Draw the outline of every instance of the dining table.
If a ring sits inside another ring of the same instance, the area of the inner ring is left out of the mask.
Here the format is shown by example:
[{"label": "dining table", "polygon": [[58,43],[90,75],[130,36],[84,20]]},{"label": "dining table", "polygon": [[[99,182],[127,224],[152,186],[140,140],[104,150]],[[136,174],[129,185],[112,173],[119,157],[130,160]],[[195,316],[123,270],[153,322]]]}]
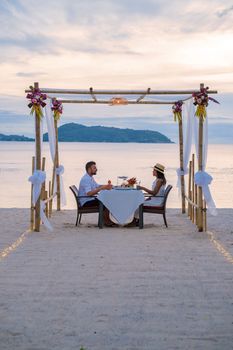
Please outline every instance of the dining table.
[{"label": "dining table", "polygon": [[[110,190],[103,190],[98,193],[97,197],[100,203],[100,217],[103,213],[104,207],[108,209],[110,214],[110,218],[113,217],[114,221],[120,225],[124,225],[130,222],[128,220],[133,220],[134,214],[137,209],[139,209],[139,229],[143,228],[143,211],[144,195],[142,191],[138,189],[134,188],[126,187],[115,187]],[[103,219],[99,226],[101,229],[103,226]]]}]

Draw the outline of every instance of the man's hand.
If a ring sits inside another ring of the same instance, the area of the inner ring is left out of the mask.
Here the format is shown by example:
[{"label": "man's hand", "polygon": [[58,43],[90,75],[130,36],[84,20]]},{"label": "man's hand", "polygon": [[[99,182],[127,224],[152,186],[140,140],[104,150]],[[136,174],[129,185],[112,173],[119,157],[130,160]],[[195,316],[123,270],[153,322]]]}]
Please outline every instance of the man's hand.
[{"label": "man's hand", "polygon": [[104,190],[111,190],[113,186],[112,185],[112,184],[107,183],[109,184],[101,186],[101,189]]}]

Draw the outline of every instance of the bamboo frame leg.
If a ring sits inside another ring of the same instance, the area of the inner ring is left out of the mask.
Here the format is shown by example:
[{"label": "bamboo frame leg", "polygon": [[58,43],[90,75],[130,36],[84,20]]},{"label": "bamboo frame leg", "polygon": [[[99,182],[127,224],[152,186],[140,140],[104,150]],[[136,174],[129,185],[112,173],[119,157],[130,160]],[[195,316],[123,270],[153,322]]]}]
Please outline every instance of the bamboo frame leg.
[{"label": "bamboo frame leg", "polygon": [[[41,199],[44,200],[45,200],[45,193],[46,187],[45,189],[46,184],[45,181],[42,185],[41,192]],[[45,167],[46,159],[44,156],[42,159],[42,171],[45,171]]]},{"label": "bamboo frame leg", "polygon": [[[180,161],[180,168],[183,172],[184,169],[183,158],[183,137],[182,120],[182,116],[181,114],[181,118],[179,122],[179,143]],[[182,213],[185,213],[185,182],[184,175],[181,175],[181,188],[182,206]]]},{"label": "bamboo frame leg", "polygon": [[[191,199],[194,204],[195,202],[195,189],[194,191],[195,185],[194,181],[195,165],[195,157],[193,153],[192,155],[192,199]],[[192,206],[192,221],[194,224],[195,220],[195,213],[194,206]]]},{"label": "bamboo frame leg", "polygon": [[[190,161],[189,164],[189,170],[188,185],[188,197],[190,201],[191,199],[191,181],[192,165],[192,161]],[[191,212],[192,208],[190,202],[188,202],[188,215],[191,220]]]},{"label": "bamboo frame leg", "polygon": [[[49,213],[48,209],[49,207],[49,203],[47,202],[46,201],[45,212],[47,219],[49,217]],[[45,191],[45,200],[49,199],[48,198],[48,191]]]},{"label": "bamboo frame leg", "polygon": [[[199,118],[199,130],[198,149],[198,170],[201,171],[203,170],[203,119],[201,115]],[[199,205],[198,214],[198,228],[200,232],[203,231],[203,194],[202,187],[198,186],[198,207]],[[200,84],[200,88],[204,88],[204,84]]]},{"label": "bamboo frame leg", "polygon": [[[52,213],[52,198],[49,202],[49,217],[51,217]],[[50,180],[49,182],[49,197],[51,197],[52,193],[52,184]]]},{"label": "bamboo frame leg", "polygon": [[[35,123],[36,133],[35,137],[36,147],[36,170],[41,170],[41,138],[40,121],[40,117],[36,112],[35,115]],[[35,208],[35,231],[38,232],[40,231],[40,203],[41,195],[39,195],[39,197],[36,203]],[[39,83],[34,83],[34,89],[39,88]]]},{"label": "bamboo frame leg", "polygon": [[[34,230],[34,213],[35,215],[34,210],[35,210],[33,200],[33,184],[31,184],[31,198],[30,215],[30,227],[31,231]],[[32,174],[33,176],[35,165],[35,156],[33,156],[32,159]]]},{"label": "bamboo frame leg", "polygon": [[207,230],[207,213],[206,206],[206,202],[207,201],[203,200],[203,210],[204,208],[203,217],[203,228],[206,233]]},{"label": "bamboo frame leg", "polygon": [[[54,120],[55,133],[56,141],[56,146],[55,161],[55,165],[57,169],[59,166],[59,159],[58,142],[58,131],[57,120]],[[58,175],[56,175],[57,193],[57,211],[59,211],[61,210],[60,195],[60,176]]]},{"label": "bamboo frame leg", "polygon": [[[198,195],[197,186],[195,183],[194,192],[195,192],[194,197],[194,202],[196,206],[198,202],[197,198],[198,200]],[[198,211],[196,207],[195,210],[195,223],[198,227]]]}]

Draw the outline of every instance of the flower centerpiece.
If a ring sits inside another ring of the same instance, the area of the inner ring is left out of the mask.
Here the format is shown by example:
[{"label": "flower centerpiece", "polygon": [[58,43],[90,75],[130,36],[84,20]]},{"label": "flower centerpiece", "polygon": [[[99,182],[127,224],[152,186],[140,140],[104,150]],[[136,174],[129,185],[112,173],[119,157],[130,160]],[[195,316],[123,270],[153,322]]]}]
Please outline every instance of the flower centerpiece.
[{"label": "flower centerpiece", "polygon": [[180,101],[175,102],[173,106],[172,107],[173,112],[174,116],[174,120],[176,123],[176,121],[180,122],[182,118],[182,109],[183,101],[180,100]]},{"label": "flower centerpiece", "polygon": [[197,117],[205,119],[207,114],[206,111],[206,107],[208,106],[209,100],[210,100],[216,103],[220,103],[219,102],[211,97],[208,96],[208,91],[209,87],[204,88],[204,87],[200,89],[200,92],[194,92],[192,95],[194,100],[193,104],[198,107],[197,108],[195,114]]},{"label": "flower centerpiece", "polygon": [[136,177],[134,177],[127,180],[127,187],[134,187],[134,186],[137,182]]},{"label": "flower centerpiece", "polygon": [[41,118],[43,117],[42,108],[40,107],[45,107],[46,103],[44,102],[47,98],[47,95],[43,93],[41,93],[40,89],[35,88],[35,89],[32,90],[32,92],[27,94],[26,98],[30,100],[30,102],[28,105],[29,108],[31,108],[31,110],[30,114],[32,114],[35,112],[38,117]]},{"label": "flower centerpiece", "polygon": [[52,105],[51,109],[54,113],[54,118],[56,121],[60,119],[61,113],[62,115],[63,109],[62,102],[58,100],[55,98],[53,98],[52,101]]}]

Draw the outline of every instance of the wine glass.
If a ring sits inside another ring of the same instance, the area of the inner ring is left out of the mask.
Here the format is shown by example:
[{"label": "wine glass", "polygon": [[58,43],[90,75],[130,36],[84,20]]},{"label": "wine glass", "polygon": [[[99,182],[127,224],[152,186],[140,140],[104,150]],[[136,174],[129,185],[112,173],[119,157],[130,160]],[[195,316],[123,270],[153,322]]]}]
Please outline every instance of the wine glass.
[{"label": "wine glass", "polygon": [[119,180],[123,180],[124,181],[128,179],[128,176],[117,176],[117,186],[119,186]]}]

